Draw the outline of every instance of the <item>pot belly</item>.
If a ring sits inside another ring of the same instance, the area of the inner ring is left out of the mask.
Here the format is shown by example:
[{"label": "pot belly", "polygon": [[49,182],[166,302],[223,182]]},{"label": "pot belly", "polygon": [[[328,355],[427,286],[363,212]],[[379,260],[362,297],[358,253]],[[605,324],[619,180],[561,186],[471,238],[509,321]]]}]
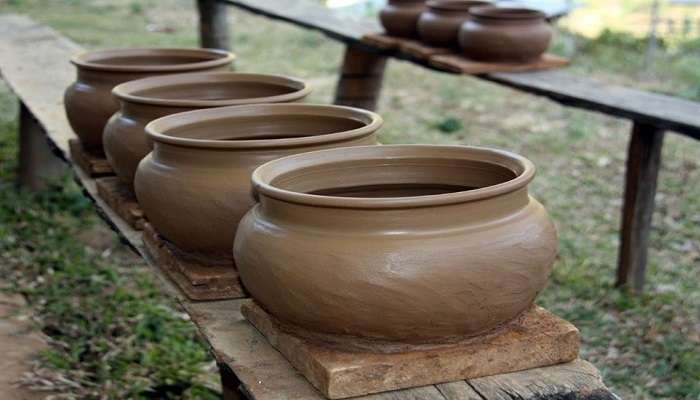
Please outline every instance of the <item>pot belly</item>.
[{"label": "pot belly", "polygon": [[246,215],[239,226],[234,248],[236,263],[245,286],[259,303],[278,318],[313,331],[406,342],[431,342],[454,336],[470,336],[486,331],[514,318],[528,307],[545,284],[556,254],[556,232],[542,206],[532,199],[528,206],[510,218],[477,227],[467,226],[460,229],[391,233],[374,232],[343,234],[341,224],[329,223],[325,229],[277,224],[265,218],[258,205]]},{"label": "pot belly", "polygon": [[160,234],[184,251],[203,254],[213,259],[231,260],[231,246],[238,221],[254,203],[248,182],[244,178],[250,171],[239,171],[232,168],[223,172],[219,170],[199,169],[192,171],[183,171],[155,163],[150,154],[141,161],[136,174],[135,189],[138,200],[149,221]]}]

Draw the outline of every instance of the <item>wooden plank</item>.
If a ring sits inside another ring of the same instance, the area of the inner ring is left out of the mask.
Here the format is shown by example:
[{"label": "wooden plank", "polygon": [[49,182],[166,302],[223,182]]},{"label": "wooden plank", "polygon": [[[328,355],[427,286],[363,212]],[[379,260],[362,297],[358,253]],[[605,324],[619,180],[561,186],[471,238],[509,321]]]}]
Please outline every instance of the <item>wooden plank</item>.
[{"label": "wooden plank", "polygon": [[199,28],[200,46],[204,48],[213,48],[227,50],[231,50],[230,37],[230,30],[228,24],[228,10],[226,5],[218,0],[197,0],[199,19]]},{"label": "wooden plank", "polygon": [[[631,119],[700,139],[700,103],[685,100],[678,98],[618,86],[606,85],[584,77],[575,76],[564,71],[543,71],[524,73],[499,73],[479,75],[480,78],[508,86],[529,93],[543,96],[568,106],[592,110],[619,117]],[[333,11],[309,0],[225,0],[230,4],[257,14],[284,21],[306,28],[320,31],[337,40],[349,43],[359,43],[364,35],[383,31],[376,20],[370,19],[356,20],[342,17]],[[408,57],[389,53],[392,57],[404,59],[429,68],[430,66],[414,57]],[[363,44],[380,53],[386,51],[385,47]]]},{"label": "wooden plank", "polygon": [[17,184],[22,187],[34,191],[45,189],[52,180],[61,176],[66,172],[66,168],[59,157],[54,154],[43,129],[32,115],[24,104],[20,102],[19,113],[19,165],[17,177]]},{"label": "wooden plank", "polygon": [[351,19],[338,15],[318,2],[303,0],[223,0],[229,4],[244,9],[252,13],[287,22],[309,29],[317,30],[339,41],[352,43],[359,42],[361,37],[367,33],[382,31],[377,21],[366,19]]},{"label": "wooden plank", "polygon": [[[302,399],[315,400],[325,399],[302,375],[298,373],[280,353],[276,351],[258,331],[244,319],[240,312],[240,307],[244,299],[210,302],[186,302],[185,307],[209,344],[218,362],[226,363],[244,384],[245,390],[254,400],[298,400]],[[442,400],[445,399],[434,386],[423,387],[389,392],[362,397],[366,400]]]},{"label": "wooden plank", "polygon": [[334,104],[346,105],[375,111],[381,90],[386,61],[386,57],[378,54],[366,51],[363,47],[355,45],[347,45],[339,79],[336,90]]},{"label": "wooden plank", "polygon": [[89,176],[94,177],[113,175],[115,174],[111,166],[108,162],[106,158],[101,158],[85,151],[79,139],[74,138],[69,140],[69,145],[70,155],[72,162],[85,171]]},{"label": "wooden plank", "polygon": [[639,293],[643,290],[647,260],[649,234],[651,227],[655,196],[659,170],[661,165],[661,153],[663,142],[664,132],[658,127],[636,123],[633,127],[628,153],[625,189],[621,226],[621,242],[619,254],[616,286],[629,286]]},{"label": "wooden plank", "polygon": [[133,192],[117,176],[104,177],[96,178],[98,194],[109,206],[113,210],[135,230],[142,230],[146,220],[144,214],[139,205]]},{"label": "wooden plank", "polygon": [[614,400],[618,398],[606,388],[597,369],[588,362],[579,359],[566,364],[494,376],[473,379],[466,382],[485,400],[511,400],[515,399],[526,400],[561,399],[594,400]]},{"label": "wooden plank", "polygon": [[458,381],[436,385],[436,387],[447,400],[483,400],[483,396],[482,398],[466,381]]},{"label": "wooden plank", "polygon": [[544,71],[525,73],[502,73],[486,75],[483,78],[534,94],[543,96],[567,106],[591,110],[614,116],[633,120],[637,122],[655,126],[660,129],[675,131],[700,140],[700,103],[669,96],[617,86],[607,85],[582,77],[574,76],[563,71]]},{"label": "wooden plank", "polygon": [[83,50],[79,47],[50,28],[39,24],[24,16],[6,14],[0,16],[0,71],[5,81],[31,114],[35,116],[42,127],[51,137],[62,158],[69,159],[68,140],[75,137],[68,123],[63,107],[63,91],[75,80],[75,73],[69,63],[70,56]]},{"label": "wooden plank", "polygon": [[580,338],[578,329],[568,322],[535,305],[499,332],[462,341],[446,347],[417,346],[408,351],[389,353],[372,352],[334,347],[320,341],[311,340],[288,333],[290,329],[273,316],[266,312],[252,300],[242,303],[241,314],[267,338],[270,344],[275,348],[322,393],[332,399],[346,398],[398,389],[448,382],[454,380],[500,374],[558,364],[576,359],[579,351]]}]

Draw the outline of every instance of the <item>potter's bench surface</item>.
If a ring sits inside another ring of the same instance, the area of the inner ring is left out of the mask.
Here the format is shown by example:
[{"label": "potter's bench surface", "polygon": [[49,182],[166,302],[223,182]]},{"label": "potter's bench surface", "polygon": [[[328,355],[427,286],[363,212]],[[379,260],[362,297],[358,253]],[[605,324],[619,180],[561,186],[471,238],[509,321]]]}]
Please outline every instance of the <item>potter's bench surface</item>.
[{"label": "potter's bench surface", "polygon": [[[49,28],[39,24],[24,16],[12,15],[0,15],[0,71],[5,81],[36,120],[37,126],[43,130],[56,154],[70,163],[77,183],[83,187],[85,194],[93,200],[100,215],[120,236],[120,237],[151,264],[150,270],[163,282],[163,289],[175,296],[197,326],[220,366],[224,383],[224,397],[232,399],[246,397],[259,400],[288,399],[320,399],[324,398],[276,351],[272,348],[258,331],[243,318],[239,311],[242,300],[199,302],[188,301],[174,288],[145,255],[140,232],[135,231],[98,197],[95,180],[85,174],[71,162],[67,142],[74,137],[64,114],[62,99],[63,91],[74,79],[74,71],[68,61],[73,54],[81,51],[80,47]],[[367,396],[362,399],[433,399],[438,400],[555,399],[615,399],[614,395],[604,386],[596,369],[585,361],[577,360],[571,363],[508,374],[402,390]]]}]

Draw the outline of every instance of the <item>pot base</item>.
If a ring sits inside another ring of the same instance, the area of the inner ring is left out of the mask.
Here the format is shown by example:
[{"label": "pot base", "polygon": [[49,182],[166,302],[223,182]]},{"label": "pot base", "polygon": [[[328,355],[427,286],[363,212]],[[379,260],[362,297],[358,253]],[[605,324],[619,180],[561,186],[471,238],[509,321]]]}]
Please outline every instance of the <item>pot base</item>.
[{"label": "pot base", "polygon": [[114,171],[108,162],[104,154],[99,155],[92,152],[89,152],[84,149],[79,139],[70,139],[69,144],[70,156],[73,161],[84,173],[90,177],[96,177],[100,176],[113,175]]},{"label": "pot base", "polygon": [[567,362],[577,358],[580,344],[579,330],[570,323],[537,306],[532,307],[515,320],[496,332],[445,345],[420,345],[397,352],[373,352],[342,349],[337,343],[332,345],[298,336],[286,331],[283,324],[250,299],[241,305],[242,314],[307,380],[327,397],[333,399],[357,396],[399,389],[475,378],[547,366]]},{"label": "pot base", "polygon": [[129,224],[134,230],[142,230],[146,221],[142,210],[139,205],[133,192],[117,177],[112,176],[96,179],[97,192],[99,196],[115,213]]},{"label": "pot base", "polygon": [[232,261],[223,263],[219,260],[208,262],[200,257],[189,257],[171,243],[158,234],[149,223],[145,223],[143,229],[143,238],[144,246],[150,258],[154,260],[156,265],[168,276],[185,295],[189,300],[215,300],[230,299],[246,297],[235,268]]}]

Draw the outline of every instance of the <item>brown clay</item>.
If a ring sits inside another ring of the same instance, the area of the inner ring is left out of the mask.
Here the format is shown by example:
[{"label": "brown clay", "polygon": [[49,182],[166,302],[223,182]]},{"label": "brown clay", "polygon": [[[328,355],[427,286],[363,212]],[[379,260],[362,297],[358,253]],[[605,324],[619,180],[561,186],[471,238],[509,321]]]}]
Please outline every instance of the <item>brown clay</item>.
[{"label": "brown clay", "polygon": [[552,30],[545,18],[545,14],[540,11],[522,8],[499,8],[488,6],[470,8],[471,17],[462,26],[459,33],[459,41],[464,55],[471,59],[492,62],[526,62],[538,59],[548,48],[552,35]]},{"label": "brown clay", "polygon": [[445,343],[451,338],[480,334],[510,321],[529,307],[545,284],[557,252],[556,230],[542,205],[528,195],[528,186],[536,170],[529,160],[508,152],[474,147],[415,145],[392,145],[326,150],[287,157],[267,163],[253,172],[252,181],[260,201],[241,221],[235,238],[234,255],[242,282],[254,299],[276,318],[311,331],[409,343]]},{"label": "brown clay", "polygon": [[163,117],[148,124],[146,130],[154,145],[153,151],[141,161],[136,173],[135,188],[137,198],[148,219],[156,231],[183,251],[202,255],[204,259],[225,263],[233,261],[231,249],[238,221],[254,203],[250,175],[257,166],[283,156],[309,151],[337,147],[376,144],[375,132],[383,122],[376,113],[349,107],[301,104],[261,104],[192,111]]},{"label": "brown clay", "polygon": [[124,82],[156,75],[191,72],[229,70],[234,57],[232,53],[211,49],[113,49],[88,52],[72,57],[71,62],[77,67],[77,80],[67,88],[64,97],[64,105],[69,123],[86,150],[95,153],[102,153],[102,133],[105,125],[110,117],[119,110],[119,104],[112,96],[111,92],[114,86]]},{"label": "brown clay", "polygon": [[467,0],[431,0],[426,3],[427,8],[421,15],[418,21],[417,29],[420,37],[423,42],[430,45],[440,47],[459,47],[458,36],[461,25],[470,17],[469,9],[476,6],[483,6],[491,4],[487,1]]},{"label": "brown clay", "polygon": [[425,8],[425,0],[389,0],[387,5],[381,10],[379,15],[380,21],[387,34],[394,36],[413,38],[417,38],[417,26],[418,18]]},{"label": "brown clay", "polygon": [[152,149],[152,143],[148,140],[145,130],[145,125],[157,118],[176,113],[198,109],[249,104],[292,102],[302,99],[310,93],[311,88],[299,80],[282,76],[229,72],[182,74],[153,77],[124,83],[114,87],[113,95],[120,100],[121,109],[109,121],[104,130],[103,139],[104,151],[115,172],[123,182],[133,189],[133,180],[138,164]]}]

